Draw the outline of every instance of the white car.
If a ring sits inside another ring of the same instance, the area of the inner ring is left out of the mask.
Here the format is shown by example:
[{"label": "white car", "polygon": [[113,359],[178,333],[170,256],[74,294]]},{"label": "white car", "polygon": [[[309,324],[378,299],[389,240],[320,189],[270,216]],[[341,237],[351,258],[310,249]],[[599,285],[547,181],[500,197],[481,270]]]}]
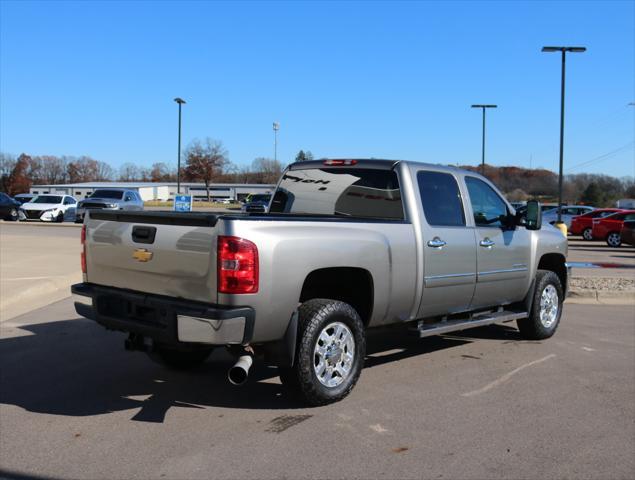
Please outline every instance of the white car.
[{"label": "white car", "polygon": [[67,195],[52,195],[47,194],[43,195],[39,195],[29,202],[22,205],[20,210],[24,215],[27,220],[39,220],[49,222],[63,222],[65,219],[74,220],[77,203],[76,199]]},{"label": "white car", "polygon": [[[571,221],[574,216],[583,215],[596,209],[594,207],[584,206],[568,206],[561,206],[561,218],[569,230],[571,227]],[[543,212],[542,220],[543,224],[553,224],[557,221],[558,213],[557,207]]]}]

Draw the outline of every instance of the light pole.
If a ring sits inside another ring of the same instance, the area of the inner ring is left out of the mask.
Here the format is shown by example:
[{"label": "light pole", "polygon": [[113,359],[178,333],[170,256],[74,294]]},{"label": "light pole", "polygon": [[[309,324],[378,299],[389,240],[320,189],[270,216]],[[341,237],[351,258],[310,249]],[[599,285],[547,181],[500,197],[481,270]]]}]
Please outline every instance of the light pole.
[{"label": "light pole", "polygon": [[186,103],[184,100],[178,97],[173,100],[178,104],[178,143],[177,166],[177,195],[180,194],[180,175],[181,147],[181,113],[182,105]]},{"label": "light pole", "polygon": [[560,128],[560,140],[559,163],[558,201],[557,214],[557,223],[561,225],[561,213],[563,186],[563,152],[564,130],[564,112],[565,90],[565,64],[566,52],[579,53],[587,51],[585,47],[559,46],[546,46],[542,48],[542,52],[561,52],[561,105]]},{"label": "light pole", "polygon": [[277,133],[280,127],[279,123],[277,122],[273,122],[274,140],[274,160],[277,161]]},{"label": "light pole", "polygon": [[473,108],[482,108],[482,155],[481,170],[481,174],[484,175],[485,173],[485,142],[486,120],[486,116],[485,112],[487,108],[497,108],[497,105],[487,104],[478,104],[470,106]]}]

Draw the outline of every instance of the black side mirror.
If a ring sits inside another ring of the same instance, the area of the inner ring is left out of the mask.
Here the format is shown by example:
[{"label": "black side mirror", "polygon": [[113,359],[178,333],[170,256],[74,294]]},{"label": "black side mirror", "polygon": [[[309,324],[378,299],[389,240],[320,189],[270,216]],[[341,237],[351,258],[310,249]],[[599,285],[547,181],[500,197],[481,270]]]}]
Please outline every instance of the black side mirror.
[{"label": "black side mirror", "polygon": [[527,230],[540,230],[542,223],[542,211],[541,206],[539,202],[535,200],[531,200],[527,202],[524,218],[525,216],[525,226]]}]

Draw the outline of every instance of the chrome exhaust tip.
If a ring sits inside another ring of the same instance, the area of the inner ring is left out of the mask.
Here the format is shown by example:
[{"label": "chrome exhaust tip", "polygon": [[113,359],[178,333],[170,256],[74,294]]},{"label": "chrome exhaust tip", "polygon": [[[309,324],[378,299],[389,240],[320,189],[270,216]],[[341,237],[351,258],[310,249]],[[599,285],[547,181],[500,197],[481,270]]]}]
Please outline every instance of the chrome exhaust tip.
[{"label": "chrome exhaust tip", "polygon": [[249,373],[249,371],[253,363],[253,355],[241,355],[235,365],[229,369],[228,374],[228,379],[231,384],[238,386],[243,385],[247,380]]}]

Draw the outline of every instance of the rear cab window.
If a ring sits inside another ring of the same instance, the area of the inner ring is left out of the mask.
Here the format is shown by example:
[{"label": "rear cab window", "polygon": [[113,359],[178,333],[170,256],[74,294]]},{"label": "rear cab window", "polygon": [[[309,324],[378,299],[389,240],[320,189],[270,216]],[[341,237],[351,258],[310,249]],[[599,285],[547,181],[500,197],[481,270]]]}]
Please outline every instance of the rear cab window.
[{"label": "rear cab window", "polygon": [[271,213],[322,215],[375,219],[405,220],[401,191],[397,175],[393,170],[388,170],[368,168],[328,167],[323,168],[314,168],[289,170],[284,173],[273,198],[270,209]]},{"label": "rear cab window", "polygon": [[434,226],[465,226],[466,224],[462,201],[457,181],[451,174],[441,172],[429,171],[419,171],[417,174],[417,180],[425,218],[429,225]]}]

